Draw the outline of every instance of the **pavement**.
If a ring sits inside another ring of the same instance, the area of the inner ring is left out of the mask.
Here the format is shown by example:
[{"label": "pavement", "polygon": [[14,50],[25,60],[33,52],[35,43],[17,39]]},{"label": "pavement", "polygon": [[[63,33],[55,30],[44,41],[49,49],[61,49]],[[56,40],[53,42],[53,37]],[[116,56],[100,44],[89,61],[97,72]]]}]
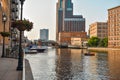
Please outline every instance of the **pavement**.
[{"label": "pavement", "polygon": [[17,59],[7,58],[1,58],[2,52],[2,46],[0,46],[0,80],[22,80],[22,71],[18,71],[16,70],[18,62],[18,60]]},{"label": "pavement", "polygon": [[28,60],[26,58],[25,61],[25,80],[34,80],[33,77],[32,71]]}]

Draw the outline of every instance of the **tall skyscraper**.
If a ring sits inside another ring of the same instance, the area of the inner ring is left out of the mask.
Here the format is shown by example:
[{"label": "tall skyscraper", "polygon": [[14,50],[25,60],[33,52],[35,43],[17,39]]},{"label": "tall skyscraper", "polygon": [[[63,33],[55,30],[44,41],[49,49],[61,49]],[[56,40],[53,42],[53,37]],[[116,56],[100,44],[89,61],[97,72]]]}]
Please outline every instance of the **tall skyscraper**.
[{"label": "tall skyscraper", "polygon": [[109,9],[108,10],[108,47],[120,47],[120,5],[113,8]]},{"label": "tall skyscraper", "polygon": [[41,40],[48,41],[49,37],[48,39],[49,35],[49,30],[47,29],[40,29],[40,38]]},{"label": "tall skyscraper", "polygon": [[82,15],[73,15],[73,2],[72,4],[71,0],[58,0],[57,6],[55,7],[57,7],[56,14],[56,39],[58,42],[59,38],[59,33],[62,32],[85,32],[85,17],[84,19]]}]

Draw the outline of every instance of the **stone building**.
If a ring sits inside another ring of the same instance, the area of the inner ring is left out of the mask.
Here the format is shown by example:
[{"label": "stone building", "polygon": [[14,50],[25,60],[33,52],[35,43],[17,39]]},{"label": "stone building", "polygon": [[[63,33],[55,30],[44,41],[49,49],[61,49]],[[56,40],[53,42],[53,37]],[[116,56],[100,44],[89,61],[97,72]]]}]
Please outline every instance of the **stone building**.
[{"label": "stone building", "polygon": [[97,37],[101,39],[106,38],[104,37],[108,37],[108,26],[107,22],[94,22],[96,23],[92,23],[89,28],[89,34],[90,38],[93,37]]},{"label": "stone building", "polygon": [[120,6],[115,7],[110,9],[108,9],[108,47],[120,47]]}]

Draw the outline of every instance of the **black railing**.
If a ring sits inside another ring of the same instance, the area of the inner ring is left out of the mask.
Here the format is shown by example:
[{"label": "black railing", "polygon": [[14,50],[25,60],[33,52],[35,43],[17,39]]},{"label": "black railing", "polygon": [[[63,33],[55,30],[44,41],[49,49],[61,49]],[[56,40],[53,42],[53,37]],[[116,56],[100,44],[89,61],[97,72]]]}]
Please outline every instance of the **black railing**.
[{"label": "black railing", "polygon": [[13,58],[18,59],[19,47],[20,46],[16,45],[11,49],[8,49],[7,47],[5,57],[8,58]]}]

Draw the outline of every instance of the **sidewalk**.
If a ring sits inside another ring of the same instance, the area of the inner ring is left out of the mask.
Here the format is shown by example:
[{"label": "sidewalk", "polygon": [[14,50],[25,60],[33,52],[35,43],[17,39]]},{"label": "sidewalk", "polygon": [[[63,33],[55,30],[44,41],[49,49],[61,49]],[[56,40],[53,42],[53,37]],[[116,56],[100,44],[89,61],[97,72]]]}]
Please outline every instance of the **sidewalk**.
[{"label": "sidewalk", "polygon": [[28,60],[26,58],[25,61],[25,80],[34,80],[33,77],[32,71]]},{"label": "sidewalk", "polygon": [[120,48],[110,48],[98,47],[89,47],[88,50],[93,50],[102,51],[115,50],[120,50]]},{"label": "sidewalk", "polygon": [[22,80],[22,71],[16,71],[17,66],[18,62],[18,60],[17,59],[7,58],[1,58],[2,52],[2,48],[0,45],[0,80]]}]

